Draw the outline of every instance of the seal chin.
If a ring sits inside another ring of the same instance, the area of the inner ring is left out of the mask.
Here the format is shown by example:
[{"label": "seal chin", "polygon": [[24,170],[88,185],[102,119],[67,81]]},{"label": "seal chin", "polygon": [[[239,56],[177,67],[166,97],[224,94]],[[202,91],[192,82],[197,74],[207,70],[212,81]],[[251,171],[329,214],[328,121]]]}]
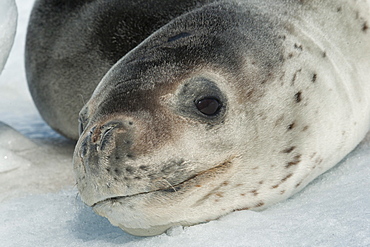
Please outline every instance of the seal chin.
[{"label": "seal chin", "polygon": [[167,193],[176,193],[181,192],[181,194],[185,192],[184,191],[190,189],[188,188],[194,187],[194,183],[196,183],[195,187],[201,187],[202,177],[209,177],[213,175],[221,172],[225,172],[225,170],[232,164],[228,161],[225,162],[212,168],[195,175],[194,175],[180,183],[173,185],[172,185],[168,182],[169,186],[164,188],[150,191],[133,194],[129,195],[110,197],[108,197],[95,203],[93,203],[92,207],[94,207],[100,204],[107,202],[111,202],[113,203],[118,201],[122,203],[125,199],[134,197],[144,195],[150,194],[155,192],[162,193],[160,192]]},{"label": "seal chin", "polygon": [[120,219],[123,218],[119,215],[116,215],[116,217],[111,217],[113,212],[114,213],[115,213],[117,209],[104,204],[100,204],[93,207],[94,212],[101,216],[108,218],[111,224],[120,228],[124,231],[132,235],[139,236],[155,236],[163,233],[169,229],[169,228],[180,225],[194,225],[192,224],[187,224],[181,223],[183,224],[175,223],[171,222],[166,224],[160,225],[155,225],[149,226],[149,225],[134,227],[127,227],[127,223],[125,222],[121,222]]},{"label": "seal chin", "polygon": [[[204,218],[201,222],[217,218],[220,216],[209,215],[201,210],[193,211],[197,206],[195,203],[203,198],[207,198],[214,189],[220,185],[216,182],[210,183],[210,181],[225,181],[220,177],[226,177],[230,175],[232,166],[231,159],[212,168],[197,174],[176,185],[170,185],[165,188],[151,191],[122,196],[108,197],[93,204],[93,210],[98,214],[107,218],[114,225],[133,235],[142,236],[151,236],[161,234],[171,227],[180,225],[185,226],[189,226],[199,223],[199,215]],[[189,210],[193,212],[184,213]]]}]

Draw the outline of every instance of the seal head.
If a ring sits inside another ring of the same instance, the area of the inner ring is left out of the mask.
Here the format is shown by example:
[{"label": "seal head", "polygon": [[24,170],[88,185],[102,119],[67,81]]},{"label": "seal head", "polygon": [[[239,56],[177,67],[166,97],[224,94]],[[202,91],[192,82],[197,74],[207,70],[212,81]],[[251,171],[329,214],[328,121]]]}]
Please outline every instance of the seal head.
[{"label": "seal head", "polygon": [[[160,29],[118,62],[106,75],[80,114],[81,135],[75,151],[74,161],[78,185],[82,199],[98,213],[109,218],[112,223],[133,234],[150,235],[158,234],[175,225],[189,225],[216,218],[235,209],[244,207],[244,203],[236,201],[235,205],[225,205],[225,201],[209,209],[214,200],[221,199],[225,192],[242,185],[238,182],[232,182],[232,177],[236,175],[246,157],[244,144],[247,136],[254,139],[253,128],[245,128],[245,119],[250,112],[248,104],[254,104],[263,93],[265,84],[274,77],[275,70],[281,63],[281,45],[265,16],[237,11],[240,6],[233,4],[207,6],[182,16]],[[261,207],[261,203],[257,200],[250,206]],[[240,201],[245,199],[237,192]],[[228,197],[233,197],[236,193],[230,193]]]}]

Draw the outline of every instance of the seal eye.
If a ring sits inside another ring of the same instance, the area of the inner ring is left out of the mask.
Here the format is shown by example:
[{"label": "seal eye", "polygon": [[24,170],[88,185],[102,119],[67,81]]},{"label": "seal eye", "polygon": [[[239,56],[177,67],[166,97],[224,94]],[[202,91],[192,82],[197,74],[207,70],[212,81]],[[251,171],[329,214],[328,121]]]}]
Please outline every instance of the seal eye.
[{"label": "seal eye", "polygon": [[195,104],[198,110],[202,113],[208,116],[212,116],[218,113],[222,105],[221,104],[216,98],[205,98],[195,102]]}]

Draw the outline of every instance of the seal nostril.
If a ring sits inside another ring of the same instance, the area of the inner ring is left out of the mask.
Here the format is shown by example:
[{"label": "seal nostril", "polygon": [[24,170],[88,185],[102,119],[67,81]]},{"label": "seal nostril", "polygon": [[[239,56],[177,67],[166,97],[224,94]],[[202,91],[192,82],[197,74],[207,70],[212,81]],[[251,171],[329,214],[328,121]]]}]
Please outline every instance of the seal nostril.
[{"label": "seal nostril", "polygon": [[122,125],[121,123],[117,122],[110,122],[106,124],[99,127],[98,128],[97,126],[93,132],[92,137],[91,139],[93,143],[99,142],[99,150],[104,150],[107,145],[113,138],[115,129],[120,129],[121,131],[119,132],[125,132],[124,129],[120,128]]},{"label": "seal nostril", "polygon": [[80,154],[80,158],[84,159],[82,158],[86,157],[87,153],[87,148],[88,150],[87,144],[86,137],[82,143],[81,142]]}]

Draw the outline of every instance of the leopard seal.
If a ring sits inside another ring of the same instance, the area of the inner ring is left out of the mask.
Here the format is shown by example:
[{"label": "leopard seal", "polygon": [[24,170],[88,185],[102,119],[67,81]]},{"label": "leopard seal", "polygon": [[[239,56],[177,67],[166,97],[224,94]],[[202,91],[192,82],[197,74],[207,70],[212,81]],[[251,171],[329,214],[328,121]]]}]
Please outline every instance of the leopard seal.
[{"label": "leopard seal", "polygon": [[[81,199],[98,214],[108,218],[111,223],[134,235],[147,236],[160,234],[171,227],[181,225],[188,226],[216,219],[228,213],[239,210],[260,210],[289,197],[303,188],[312,180],[336,164],[358,144],[369,129],[370,121],[370,8],[369,1],[357,0],[281,0],[199,1],[173,14],[170,9],[177,4],[168,2],[168,8],[161,13],[166,23],[147,24],[148,36],[143,35],[123,54],[124,40],[135,34],[126,31],[133,29],[138,32],[135,22],[126,21],[118,28],[114,20],[122,4],[117,1],[93,1],[74,3],[67,1],[67,6],[51,6],[45,1],[37,1],[30,27],[29,39],[33,48],[37,47],[42,21],[46,26],[53,22],[40,18],[45,13],[55,19],[60,32],[47,33],[44,50],[50,40],[54,44],[48,54],[34,54],[34,50],[28,49],[28,62],[31,90],[39,91],[35,101],[43,101],[39,95],[46,92],[32,78],[47,77],[50,81],[44,82],[57,91],[73,93],[75,97],[63,99],[70,112],[79,94],[99,81],[93,93],[79,113],[80,134],[74,153],[74,168]],[[35,61],[53,53],[52,65],[45,59],[40,69]],[[111,65],[108,56],[115,56],[119,59]],[[95,4],[104,12],[96,17]],[[58,9],[69,9],[63,14],[56,13]],[[143,17],[157,16],[156,10]],[[55,107],[53,95],[50,100],[51,108]],[[54,122],[62,122],[63,113]],[[76,86],[66,82],[83,87],[76,93]],[[149,1],[154,6],[161,1]],[[72,130],[66,136],[76,136]],[[144,12],[148,6],[141,2]],[[126,13],[132,17],[132,9]],[[87,76],[81,77],[83,71]]]}]

